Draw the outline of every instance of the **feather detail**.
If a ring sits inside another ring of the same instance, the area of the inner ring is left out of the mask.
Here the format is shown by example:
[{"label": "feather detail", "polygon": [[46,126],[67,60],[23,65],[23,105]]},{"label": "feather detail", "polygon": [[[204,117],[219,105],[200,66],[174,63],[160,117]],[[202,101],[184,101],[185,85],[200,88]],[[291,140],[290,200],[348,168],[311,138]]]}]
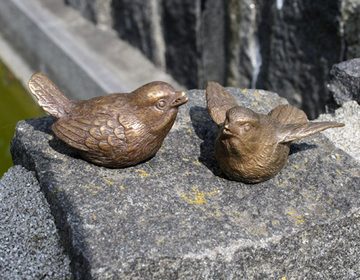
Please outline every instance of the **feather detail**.
[{"label": "feather detail", "polygon": [[36,99],[38,104],[48,113],[53,116],[58,118],[66,116],[70,112],[72,105],[73,107],[74,102],[65,97],[61,91],[57,88],[55,84],[51,81],[42,73],[35,73],[31,78],[28,83],[29,89],[32,94]]},{"label": "feather detail", "polygon": [[299,140],[327,129],[330,128],[343,127],[344,125],[343,123],[331,122],[309,122],[305,124],[291,124],[285,125],[278,130],[277,136],[279,140],[279,143],[289,143],[296,140]]},{"label": "feather detail", "polygon": [[[94,119],[91,123],[84,122],[83,118],[77,118],[76,116],[70,117],[71,116],[59,119],[52,127],[55,134],[62,140],[73,147],[83,151],[90,151],[96,153],[101,153],[105,152],[111,153],[111,149],[120,150],[118,151],[125,150],[127,145],[125,133],[125,128],[117,120],[116,116],[111,122],[113,127],[117,122],[116,128],[114,128],[107,126],[107,122],[104,122],[94,116],[90,119]],[[101,125],[95,125],[97,124],[103,124]]]},{"label": "feather detail", "polygon": [[276,107],[267,115],[283,124],[304,124],[308,122],[307,116],[306,116],[305,112],[293,106],[289,105],[280,105]]},{"label": "feather detail", "polygon": [[210,115],[213,120],[216,124],[221,125],[225,120],[226,116],[226,112],[230,109],[238,105],[234,97],[229,94],[221,85],[215,82],[208,82],[206,89],[206,95],[207,107]]}]

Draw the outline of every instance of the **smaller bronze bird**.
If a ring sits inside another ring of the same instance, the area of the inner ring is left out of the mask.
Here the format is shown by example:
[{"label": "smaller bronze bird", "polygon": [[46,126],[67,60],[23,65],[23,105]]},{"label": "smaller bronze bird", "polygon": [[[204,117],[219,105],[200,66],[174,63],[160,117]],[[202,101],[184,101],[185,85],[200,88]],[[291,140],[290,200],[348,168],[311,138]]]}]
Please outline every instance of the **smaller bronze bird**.
[{"label": "smaller bronze bird", "polygon": [[67,99],[58,88],[43,73],[35,73],[29,81],[29,88],[41,107],[48,113],[58,119],[51,127],[56,136],[70,146],[80,151],[80,155],[85,159],[98,165],[114,168],[130,166],[146,160],[154,156],[161,146],[165,138],[175,121],[179,106],[187,102],[186,93],[179,91],[175,91],[172,86],[164,82],[152,82],[145,85],[128,94],[112,94],[81,101],[75,101]]},{"label": "smaller bronze bird", "polygon": [[214,82],[209,82],[206,89],[207,108],[212,119],[221,127],[215,145],[215,156],[223,172],[231,179],[248,183],[258,183],[269,179],[274,176],[282,169],[286,162],[290,149],[290,145],[293,141],[301,139],[329,128],[345,126],[344,124],[333,122],[309,122],[305,113],[301,110],[289,105],[280,105],[275,108],[267,115],[257,113],[247,108],[239,106],[233,97],[220,85]]}]

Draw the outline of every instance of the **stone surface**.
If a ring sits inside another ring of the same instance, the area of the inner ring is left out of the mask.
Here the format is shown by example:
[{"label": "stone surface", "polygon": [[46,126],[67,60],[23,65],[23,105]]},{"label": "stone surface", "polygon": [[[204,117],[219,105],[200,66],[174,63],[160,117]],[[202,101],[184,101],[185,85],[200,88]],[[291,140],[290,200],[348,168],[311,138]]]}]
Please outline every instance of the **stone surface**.
[{"label": "stone surface", "polygon": [[[53,137],[49,129],[53,120],[48,118],[19,122],[12,145],[13,161],[35,171],[42,187],[46,193],[72,257],[73,270],[78,272],[77,277],[100,279],[115,277],[122,279],[279,279],[300,279],[315,277],[319,279],[355,279],[360,276],[360,233],[359,228],[360,184],[359,163],[343,151],[338,149],[322,134],[292,145],[292,153],[286,166],[275,178],[261,184],[249,185],[227,180],[221,173],[213,157],[213,142],[217,129],[210,119],[205,108],[204,91],[188,91],[190,102],[181,108],[175,125],[157,155],[149,161],[127,169],[114,170],[95,166],[80,159],[75,152]],[[262,112],[267,112],[277,104],[286,102],[275,94],[262,91],[241,90],[230,89],[242,104]]]},{"label": "stone surface", "polygon": [[345,124],[345,126],[339,134],[337,130],[327,130],[323,132],[335,145],[343,150],[356,159],[360,162],[360,146],[359,142],[360,136],[360,106],[354,101],[350,101],[343,104],[343,106],[337,109],[333,115],[329,114],[325,114],[321,115],[318,119],[322,121],[335,121],[340,122]]},{"label": "stone surface", "polygon": [[354,100],[360,103],[360,58],[356,58],[358,59],[354,59],[342,62],[333,66],[330,73],[330,81],[328,87],[332,94],[335,100],[338,105],[343,105],[346,101]]},{"label": "stone surface", "polygon": [[69,258],[64,254],[49,206],[34,175],[21,166],[14,166],[4,175],[0,181],[0,271],[1,279],[5,280],[24,279],[72,279],[72,275],[70,271]]}]

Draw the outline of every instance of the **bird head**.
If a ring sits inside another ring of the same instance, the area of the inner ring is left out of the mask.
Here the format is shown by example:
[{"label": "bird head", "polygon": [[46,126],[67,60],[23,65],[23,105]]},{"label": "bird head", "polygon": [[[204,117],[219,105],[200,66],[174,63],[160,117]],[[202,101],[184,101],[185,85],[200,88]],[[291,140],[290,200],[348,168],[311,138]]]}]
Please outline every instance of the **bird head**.
[{"label": "bird head", "polygon": [[258,114],[247,108],[238,106],[236,106],[226,111],[226,118],[221,128],[220,136],[219,140],[225,144],[229,149],[238,154],[243,154],[255,152],[260,141],[259,137],[261,134],[260,118]]},{"label": "bird head", "polygon": [[178,107],[186,103],[188,99],[184,91],[177,91],[169,84],[164,82],[156,81],[147,84],[139,88],[132,93],[132,100],[139,109],[140,116],[139,117],[148,123],[152,123],[155,130],[156,129],[160,129],[169,125],[171,126],[175,119],[178,111]]}]

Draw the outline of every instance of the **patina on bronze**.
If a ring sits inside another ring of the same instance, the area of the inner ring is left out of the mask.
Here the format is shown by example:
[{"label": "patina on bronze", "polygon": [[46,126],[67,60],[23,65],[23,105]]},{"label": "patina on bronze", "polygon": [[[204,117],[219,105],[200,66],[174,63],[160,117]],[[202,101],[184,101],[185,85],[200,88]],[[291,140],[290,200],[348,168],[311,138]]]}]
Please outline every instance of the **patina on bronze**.
[{"label": "patina on bronze", "polygon": [[306,115],[302,110],[290,105],[279,105],[266,115],[257,113],[247,108],[239,106],[233,97],[219,84],[215,82],[209,82],[206,89],[207,108],[211,117],[220,127],[219,133],[215,145],[215,156],[223,172],[231,179],[247,183],[258,183],[269,179],[274,176],[282,169],[286,162],[290,149],[290,145],[292,142],[314,134],[326,129],[336,127],[341,127],[345,124],[333,122],[309,122]]},{"label": "patina on bronze", "polygon": [[130,166],[146,160],[154,156],[161,146],[164,139],[173,125],[176,118],[179,106],[187,102],[186,94],[181,91],[175,91],[172,86],[164,82],[152,82],[145,85],[128,94],[119,93],[98,97],[83,101],[75,101],[67,99],[58,88],[43,73],[35,73],[29,81],[29,88],[41,107],[48,113],[58,119],[51,127],[56,136],[70,146],[80,151],[80,155],[85,159],[98,165],[114,168]]}]

